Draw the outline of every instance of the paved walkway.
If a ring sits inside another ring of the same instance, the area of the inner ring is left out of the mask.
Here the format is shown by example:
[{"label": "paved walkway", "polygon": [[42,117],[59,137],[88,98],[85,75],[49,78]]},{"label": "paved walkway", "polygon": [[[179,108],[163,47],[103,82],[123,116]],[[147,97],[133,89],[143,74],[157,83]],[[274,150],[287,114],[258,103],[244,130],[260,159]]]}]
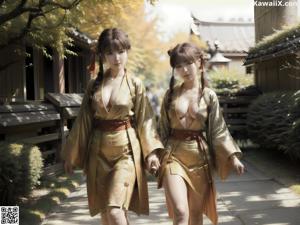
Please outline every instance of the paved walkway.
[{"label": "paved walkway", "polygon": [[[280,184],[273,179],[266,176],[249,164],[245,163],[247,171],[243,176],[239,177],[233,175],[225,182],[216,181],[218,193],[218,208],[220,225],[300,225],[300,196],[295,194],[289,189]],[[74,192],[44,221],[43,225],[81,225],[85,224],[90,225],[99,225],[100,221],[99,216],[91,217],[90,218],[87,205],[86,186],[82,185]],[[165,201],[163,191],[156,189],[156,183],[152,182],[148,183],[150,195],[150,216],[144,216],[138,217],[130,213],[130,220],[132,225],[138,224],[149,225],[172,225],[172,222],[168,219],[165,205]],[[206,218],[205,225],[211,224]]]}]

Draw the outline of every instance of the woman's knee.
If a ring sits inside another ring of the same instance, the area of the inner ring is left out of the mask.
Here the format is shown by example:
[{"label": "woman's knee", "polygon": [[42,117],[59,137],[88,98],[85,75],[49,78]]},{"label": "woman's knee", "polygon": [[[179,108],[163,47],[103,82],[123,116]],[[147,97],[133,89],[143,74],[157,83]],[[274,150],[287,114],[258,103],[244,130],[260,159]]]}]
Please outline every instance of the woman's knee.
[{"label": "woman's knee", "polygon": [[176,220],[183,221],[188,221],[189,215],[189,211],[188,206],[184,205],[175,205],[174,208],[174,215],[176,219]]},{"label": "woman's knee", "polygon": [[108,217],[115,220],[123,217],[124,216],[124,212],[123,210],[119,208],[115,208],[111,207],[112,208],[109,208],[106,214]]}]

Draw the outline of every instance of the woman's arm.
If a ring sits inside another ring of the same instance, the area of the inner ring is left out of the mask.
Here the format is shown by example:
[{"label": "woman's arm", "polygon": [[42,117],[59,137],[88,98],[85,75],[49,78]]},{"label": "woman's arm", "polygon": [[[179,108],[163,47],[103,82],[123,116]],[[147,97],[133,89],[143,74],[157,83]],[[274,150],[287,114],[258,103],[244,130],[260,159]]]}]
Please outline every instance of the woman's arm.
[{"label": "woman's arm", "polygon": [[167,112],[167,103],[168,95],[169,91],[168,90],[165,94],[161,107],[161,116],[159,122],[159,132],[161,140],[164,145],[166,145],[170,134],[170,127],[169,120]]},{"label": "woman's arm", "polygon": [[[214,151],[217,169],[221,179],[226,179],[229,173],[230,169],[235,168],[236,170],[237,163],[242,155],[242,153],[239,147],[233,139],[228,129],[223,116],[216,93],[210,89],[210,107],[209,124],[210,128],[209,129],[211,141],[212,149]],[[232,156],[235,160],[229,160]],[[242,173],[242,168],[238,171]],[[242,164],[238,165],[240,169]],[[235,161],[236,163],[231,163]]]},{"label": "woman's arm", "polygon": [[149,154],[155,150],[163,148],[163,146],[157,133],[157,129],[156,125],[155,114],[154,114],[148,98],[147,98],[145,89],[142,83],[139,79],[135,78],[134,77],[133,81],[135,88],[135,96],[134,109],[136,126],[137,132],[141,143],[142,153],[145,160]]},{"label": "woman's arm", "polygon": [[[91,80],[88,85],[87,89],[84,95],[80,108],[80,110],[76,119],[69,134],[66,142],[63,148],[61,153],[61,157],[67,164],[68,168],[65,169],[67,170],[71,169],[71,166],[76,166],[80,168],[84,169],[85,165],[85,161],[87,160],[88,154],[88,143],[90,135],[92,128],[93,113],[89,104],[90,92],[93,82],[93,80]],[[71,172],[73,171],[68,171]]]}]

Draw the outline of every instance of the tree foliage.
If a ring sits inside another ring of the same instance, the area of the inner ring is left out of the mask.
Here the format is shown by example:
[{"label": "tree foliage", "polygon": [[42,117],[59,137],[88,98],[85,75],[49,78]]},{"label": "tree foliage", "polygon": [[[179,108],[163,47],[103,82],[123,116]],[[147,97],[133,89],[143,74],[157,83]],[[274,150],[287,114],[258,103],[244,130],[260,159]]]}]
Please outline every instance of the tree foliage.
[{"label": "tree foliage", "polygon": [[77,27],[83,32],[89,34],[93,38],[98,38],[99,33],[105,28],[114,27],[119,27],[121,21],[123,23],[127,23],[131,15],[138,10],[139,10],[141,5],[143,5],[143,1],[139,0],[138,1],[130,0],[113,0],[109,1],[99,0],[92,0],[88,1],[82,1],[79,5],[78,9],[74,15],[73,20]]},{"label": "tree foliage", "polygon": [[92,4],[85,5],[86,3],[81,4],[81,7],[85,8],[84,12],[84,18],[79,25],[79,29],[84,32],[89,34],[92,38],[97,38],[103,29],[111,27],[117,27],[123,29],[129,36],[132,48],[129,53],[128,70],[132,73],[139,75],[142,79],[146,78],[150,80],[155,80],[158,76],[160,72],[160,61],[159,59],[162,54],[162,42],[158,39],[158,35],[156,29],[156,18],[152,19],[146,18],[144,6],[144,1],[124,0],[114,0],[112,4],[108,2],[100,4]]},{"label": "tree foliage", "polygon": [[81,0],[24,0],[10,1],[0,0],[0,45],[1,49],[11,44],[16,44],[25,41],[30,43],[35,47],[45,50],[46,45],[55,49],[62,53],[64,49],[64,45],[70,43],[70,39],[67,35],[66,31],[70,27],[71,21],[71,10],[75,9],[79,4]]},{"label": "tree foliage", "polygon": [[145,70],[148,77],[155,73],[153,69],[156,67],[155,61],[158,57],[159,42],[155,30],[155,20],[145,20],[144,1],[126,0],[33,0],[24,0],[10,1],[0,0],[0,49],[4,48],[10,44],[21,43],[25,41],[35,47],[42,50],[47,56],[46,47],[50,47],[56,50],[60,55],[64,55],[68,51],[68,47],[72,45],[72,40],[68,34],[69,28],[75,28],[88,35],[92,38],[97,39],[102,30],[109,27],[119,27],[124,29],[129,35],[133,47],[130,55],[129,66],[128,70],[138,73]]},{"label": "tree foliage", "polygon": [[[167,50],[177,43],[184,41],[192,41],[187,34],[178,34],[170,41],[164,42],[159,39],[159,35],[156,28],[157,18],[150,18],[146,16],[143,0],[41,0],[22,0],[10,1],[0,0],[0,50],[9,44],[22,43],[25,41],[34,47],[40,49],[47,55],[46,47],[50,47],[58,52],[61,56],[68,52],[68,47],[73,44],[68,32],[71,28],[75,28],[96,40],[103,29],[111,27],[117,27],[121,28],[128,34],[132,44],[132,49],[129,54],[128,70],[148,80],[158,80],[170,70],[168,62]],[[185,36],[185,40],[179,41],[178,36]],[[156,1],[149,0],[152,4]]]},{"label": "tree foliage", "polygon": [[164,54],[163,49],[163,43],[159,40],[158,36],[158,32],[156,29],[156,18],[152,19],[146,19],[146,17],[143,4],[141,5],[139,10],[136,11],[129,19],[127,23],[120,21],[120,26],[124,28],[128,33],[131,39],[132,45],[133,46],[130,55],[128,66],[130,70],[148,80],[152,81],[160,79],[161,73],[161,65],[162,61],[161,56]]}]

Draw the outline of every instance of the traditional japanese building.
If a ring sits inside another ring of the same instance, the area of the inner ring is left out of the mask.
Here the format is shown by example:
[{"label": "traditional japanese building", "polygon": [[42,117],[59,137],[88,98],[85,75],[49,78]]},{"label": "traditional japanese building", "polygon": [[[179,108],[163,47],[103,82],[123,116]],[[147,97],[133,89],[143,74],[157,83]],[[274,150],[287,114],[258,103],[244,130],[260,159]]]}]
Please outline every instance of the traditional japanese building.
[{"label": "traditional japanese building", "polygon": [[255,84],[261,91],[266,92],[285,90],[299,90],[300,88],[300,25],[297,21],[297,6],[292,6],[272,7],[254,6],[255,18],[255,27],[256,45],[250,49],[245,61],[245,66],[253,69],[255,76]]},{"label": "traditional japanese building", "polygon": [[191,25],[191,34],[195,34],[200,38],[207,43],[209,49],[208,51],[212,58],[215,54],[215,50],[213,46],[218,42],[218,50],[224,57],[229,59],[228,64],[229,69],[234,68],[240,71],[245,71],[245,69],[242,65],[245,57],[250,47],[254,46],[255,39],[254,34],[254,23],[251,21],[238,20],[224,21],[204,21],[199,18],[194,14],[192,15],[193,21]]},{"label": "traditional japanese building", "polygon": [[[33,48],[30,44],[25,44],[17,46],[8,46],[0,52],[0,59],[1,65],[7,64],[8,61],[13,63],[0,71],[0,103],[20,102],[40,100],[43,100],[46,93],[50,92],[63,93],[83,92],[88,80],[90,80],[90,75],[87,70],[91,56],[91,47],[95,41],[84,34],[73,29],[69,34],[74,41],[74,46],[70,47],[70,50],[77,54],[75,55],[68,55],[65,59],[61,58],[57,52],[49,48],[47,50],[48,54],[51,55],[52,59],[44,55],[41,50]],[[27,56],[21,55],[19,51],[26,50]]]}]

